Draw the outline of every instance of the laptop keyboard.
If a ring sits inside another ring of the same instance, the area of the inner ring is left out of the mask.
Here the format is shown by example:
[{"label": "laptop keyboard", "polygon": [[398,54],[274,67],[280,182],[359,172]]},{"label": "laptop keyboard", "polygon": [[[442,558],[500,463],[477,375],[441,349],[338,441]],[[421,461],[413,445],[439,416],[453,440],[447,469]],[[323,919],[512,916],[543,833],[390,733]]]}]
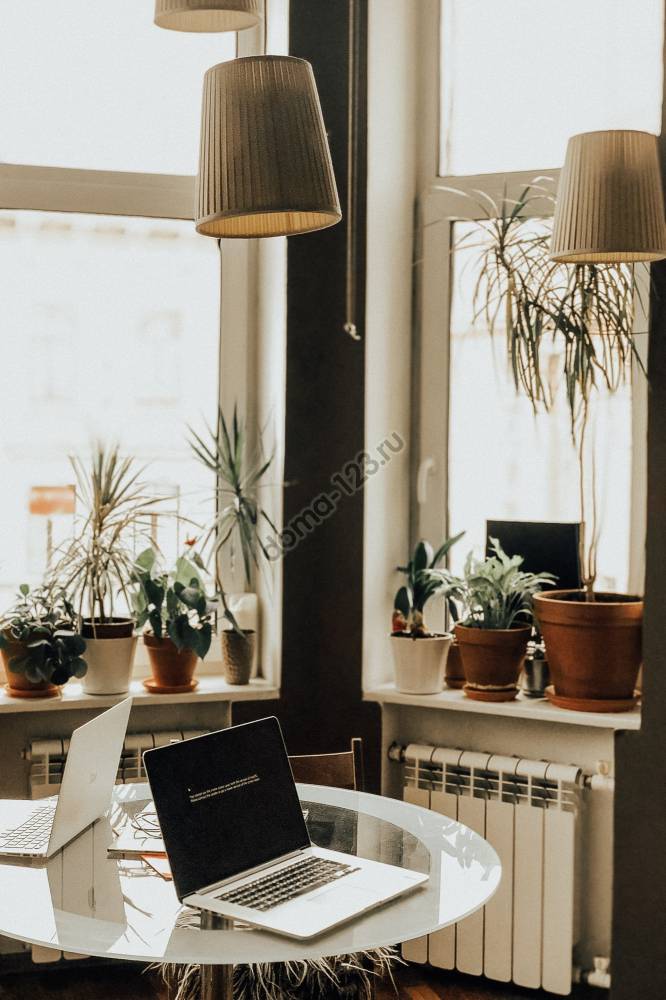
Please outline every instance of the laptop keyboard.
[{"label": "laptop keyboard", "polygon": [[216,897],[224,901],[262,911],[266,911],[306,893],[310,892],[360,869],[332,860],[311,857],[253,881]]},{"label": "laptop keyboard", "polygon": [[46,849],[50,836],[55,810],[51,807],[41,807],[36,809],[24,823],[4,834],[0,834],[0,848],[4,849],[8,848],[19,849],[26,851],[41,851]]}]

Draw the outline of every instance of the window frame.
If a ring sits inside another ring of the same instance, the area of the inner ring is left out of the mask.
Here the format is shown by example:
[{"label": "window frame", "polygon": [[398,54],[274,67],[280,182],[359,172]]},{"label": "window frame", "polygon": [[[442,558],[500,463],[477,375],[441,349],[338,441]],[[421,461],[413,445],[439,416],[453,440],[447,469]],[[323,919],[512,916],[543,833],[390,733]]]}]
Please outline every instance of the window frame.
[{"label": "window frame", "polygon": [[[500,201],[504,190],[513,190],[529,184],[537,177],[550,177],[556,187],[561,169],[536,166],[531,170],[470,175],[439,176],[441,69],[441,32],[446,24],[442,9],[447,0],[439,0],[425,9],[421,36],[425,43],[424,64],[430,71],[422,77],[421,95],[424,118],[433,126],[422,133],[420,192],[417,207],[415,340],[412,391],[412,478],[410,512],[410,534],[413,540],[422,537],[436,540],[449,534],[450,332],[452,285],[453,226],[456,221],[481,219],[484,215],[475,212],[474,202],[456,194],[451,188],[474,195],[481,191]],[[632,368],[632,486],[630,508],[629,592],[643,594],[644,586],[647,485],[647,382],[634,361]],[[533,201],[526,210],[525,218],[547,217],[553,213],[547,201]],[[636,273],[643,303],[649,302],[649,275],[647,267]],[[635,329],[648,330],[647,316],[638,304]],[[641,337],[637,346],[643,361],[647,362],[648,336]]]},{"label": "window frame", "polygon": [[[0,211],[38,211],[194,221],[196,176],[100,170],[38,165],[0,163]],[[253,431],[265,415],[267,388],[260,384],[260,355],[269,323],[262,314],[263,287],[279,276],[281,264],[276,249],[262,248],[259,240],[220,240],[218,383],[217,402],[228,407],[235,400],[239,415]],[[258,660],[259,675],[279,684],[281,649],[281,572],[267,596],[267,585],[258,573],[248,587],[238,565],[233,573],[224,559],[223,568],[226,593],[254,591],[261,595],[261,643]],[[236,34],[236,56],[262,54],[268,41],[275,52],[288,48],[288,0],[274,0],[265,33],[263,26]],[[200,674],[221,672],[220,654],[213,652],[199,668]],[[277,489],[271,491],[271,508],[278,523],[281,515],[281,498]],[[146,658],[139,653],[134,674],[139,677],[148,672]],[[283,443],[276,441],[276,466],[280,480],[283,461]],[[248,440],[250,449],[257,441]]]}]

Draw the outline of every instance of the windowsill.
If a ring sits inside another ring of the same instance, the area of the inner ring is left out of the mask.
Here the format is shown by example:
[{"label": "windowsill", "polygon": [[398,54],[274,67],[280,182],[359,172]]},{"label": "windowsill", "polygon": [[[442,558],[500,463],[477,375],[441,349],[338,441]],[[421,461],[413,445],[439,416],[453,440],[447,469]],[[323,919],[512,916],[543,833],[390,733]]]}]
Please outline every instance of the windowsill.
[{"label": "windowsill", "polygon": [[520,694],[515,701],[499,703],[486,703],[474,701],[466,697],[461,690],[446,689],[440,693],[432,695],[415,695],[398,692],[393,683],[386,683],[365,691],[363,695],[364,700],[381,703],[448,711],[466,712],[474,714],[527,719],[544,722],[616,730],[639,730],[641,723],[641,715],[639,707],[630,712],[614,713],[596,713],[571,711],[554,706],[546,700],[526,698]]},{"label": "windowsill", "polygon": [[[279,689],[264,679],[252,679],[249,685],[237,686],[227,684],[221,676],[210,676],[202,675],[195,691],[178,694],[157,694],[148,692],[139,678],[132,679],[129,693],[133,698],[134,706],[162,704],[179,704],[209,702],[231,702],[269,700],[279,697]],[[28,713],[88,708],[106,708],[121,702],[128,695],[90,695],[83,693],[81,684],[70,681],[62,689],[59,697],[39,699],[23,699],[9,696],[3,688],[0,694],[0,713]]]}]

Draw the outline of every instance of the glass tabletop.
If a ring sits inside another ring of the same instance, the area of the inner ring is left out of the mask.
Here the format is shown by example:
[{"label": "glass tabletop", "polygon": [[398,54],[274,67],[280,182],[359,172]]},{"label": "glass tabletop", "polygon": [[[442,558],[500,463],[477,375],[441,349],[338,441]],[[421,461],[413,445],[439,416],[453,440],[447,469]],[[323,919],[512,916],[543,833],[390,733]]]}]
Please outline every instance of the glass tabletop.
[{"label": "glass tabletop", "polygon": [[463,918],[485,904],[495,891],[501,876],[500,860],[490,845],[467,827],[431,811],[385,797],[309,785],[297,786],[311,837],[316,845],[428,873],[429,881],[415,891],[310,941],[297,941],[238,924],[221,930],[201,930],[199,912],[180,905],[172,885],[139,860],[110,860],[106,854],[113,837],[148,800],[148,785],[117,786],[110,816],[97,822],[46,864],[35,868],[16,863],[0,863],[0,933],[23,941],[75,953],[130,960],[184,963],[223,964],[295,960],[335,955],[395,944],[436,930]]}]

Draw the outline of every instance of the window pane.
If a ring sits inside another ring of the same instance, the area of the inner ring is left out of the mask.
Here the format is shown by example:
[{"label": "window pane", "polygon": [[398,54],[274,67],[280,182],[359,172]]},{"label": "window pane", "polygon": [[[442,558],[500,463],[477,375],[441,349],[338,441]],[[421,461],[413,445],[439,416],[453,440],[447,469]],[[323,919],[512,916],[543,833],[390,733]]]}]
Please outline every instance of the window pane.
[{"label": "window pane", "polygon": [[[578,461],[571,435],[569,410],[561,384],[553,411],[535,416],[530,401],[515,389],[506,354],[504,331],[498,327],[492,339],[480,318],[473,324],[474,259],[479,249],[459,249],[454,256],[453,297],[451,324],[449,467],[449,513],[451,534],[466,530],[465,538],[451,551],[451,565],[459,572],[470,549],[481,555],[485,549],[486,520],[580,521]],[[599,538],[597,589],[625,591],[628,585],[630,528],[632,399],[629,383],[613,394],[600,387],[596,395],[594,429],[587,432],[590,439],[594,434]],[[561,359],[554,350],[543,370],[561,371]],[[465,223],[454,226],[456,243],[471,224]],[[588,486],[591,464],[587,463]]]},{"label": "window pane", "polygon": [[[3,416],[0,425],[0,461],[3,470],[0,497],[0,521],[5,527],[0,564],[0,605],[6,605],[19,581],[37,582],[45,568],[48,546],[56,546],[72,531],[72,499],[65,488],[74,482],[68,455],[87,457],[95,439],[118,443],[123,451],[148,466],[144,478],[153,494],[172,497],[166,506],[200,523],[212,510],[213,478],[192,456],[186,441],[187,425],[213,420],[217,406],[219,333],[219,258],[215,242],[199,238],[187,222],[31,212],[3,214],[0,227],[0,268],[3,303],[0,334],[0,396]],[[156,525],[157,539],[167,558],[173,558],[189,532],[196,535],[197,529],[184,524],[178,531],[173,519],[161,518]]]},{"label": "window pane", "polygon": [[562,164],[568,136],[582,131],[613,128],[631,128],[659,133],[661,127],[663,0],[515,0],[442,0],[442,14],[440,174],[468,174],[556,167]]},{"label": "window pane", "polygon": [[0,161],[93,169],[184,174],[196,173],[203,72],[211,65],[235,57],[235,34],[199,35],[160,29],[152,24],[153,0],[116,0],[112,2],[23,0],[19,3],[4,4],[0,40]]}]

